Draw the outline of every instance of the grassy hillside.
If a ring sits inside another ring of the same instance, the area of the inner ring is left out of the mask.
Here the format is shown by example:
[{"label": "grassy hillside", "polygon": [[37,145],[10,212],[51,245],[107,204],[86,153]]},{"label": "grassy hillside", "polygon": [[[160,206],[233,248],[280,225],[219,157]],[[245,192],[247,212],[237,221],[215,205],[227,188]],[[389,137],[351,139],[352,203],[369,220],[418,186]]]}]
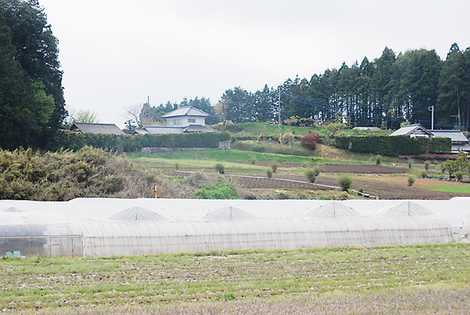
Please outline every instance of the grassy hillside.
[{"label": "grassy hillside", "polygon": [[[362,307],[370,307],[374,300],[371,295],[389,303],[380,305],[386,313],[394,312],[393,295],[401,297],[399,305],[417,305],[420,312],[441,303],[450,307],[459,300],[453,300],[453,293],[470,290],[470,245],[452,244],[435,246],[393,247],[369,249],[318,249],[312,250],[231,252],[194,255],[161,255],[152,257],[112,258],[30,258],[23,260],[0,260],[0,310],[36,312],[41,309],[63,313],[80,306],[81,311],[101,309],[104,315],[116,306],[122,311],[122,306],[147,306],[150,313],[161,308],[176,309],[185,303],[186,307],[198,309],[203,302],[206,307],[216,306],[228,308],[235,303],[252,303],[255,298],[258,304],[275,303],[295,307],[299,297],[307,296],[311,299],[301,303],[315,303],[321,301],[337,302],[352,299],[351,306],[364,300]],[[432,300],[422,301],[421,294],[429,294]],[[441,290],[436,295],[429,292],[437,289]],[[224,307],[217,303],[227,303]]]}]

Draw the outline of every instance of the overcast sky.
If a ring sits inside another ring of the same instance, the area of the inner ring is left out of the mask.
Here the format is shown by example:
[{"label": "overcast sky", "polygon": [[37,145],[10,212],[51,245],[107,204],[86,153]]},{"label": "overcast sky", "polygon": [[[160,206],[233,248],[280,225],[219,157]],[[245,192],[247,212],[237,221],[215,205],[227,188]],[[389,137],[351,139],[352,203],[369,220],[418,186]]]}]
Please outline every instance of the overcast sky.
[{"label": "overcast sky", "polygon": [[323,0],[137,0],[133,1],[113,0],[84,0],[78,1],[42,0],[55,34],[60,42],[60,57],[64,73],[64,83],[67,107],[74,110],[87,109],[96,112],[100,121],[122,123],[126,120],[126,108],[143,103],[149,95],[153,104],[199,96],[209,97],[214,104],[226,89],[238,86],[251,90],[262,88],[264,84],[277,85],[289,77],[301,76],[310,78],[313,73],[321,72],[330,67],[337,67],[344,61],[349,64],[366,56],[372,59],[378,57],[386,45],[398,52],[416,48],[435,49],[444,58],[451,44],[456,41],[462,49],[470,46],[470,0]]}]

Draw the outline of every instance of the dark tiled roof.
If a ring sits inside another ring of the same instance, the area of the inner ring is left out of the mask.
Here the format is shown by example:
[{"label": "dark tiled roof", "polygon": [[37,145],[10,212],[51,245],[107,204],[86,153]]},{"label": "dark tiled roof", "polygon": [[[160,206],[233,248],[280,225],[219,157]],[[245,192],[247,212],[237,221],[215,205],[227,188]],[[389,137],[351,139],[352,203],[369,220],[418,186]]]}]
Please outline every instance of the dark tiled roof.
[{"label": "dark tiled roof", "polygon": [[83,133],[92,134],[118,135],[123,135],[125,134],[118,126],[114,124],[94,123],[74,123],[72,127],[72,130],[78,130]]}]

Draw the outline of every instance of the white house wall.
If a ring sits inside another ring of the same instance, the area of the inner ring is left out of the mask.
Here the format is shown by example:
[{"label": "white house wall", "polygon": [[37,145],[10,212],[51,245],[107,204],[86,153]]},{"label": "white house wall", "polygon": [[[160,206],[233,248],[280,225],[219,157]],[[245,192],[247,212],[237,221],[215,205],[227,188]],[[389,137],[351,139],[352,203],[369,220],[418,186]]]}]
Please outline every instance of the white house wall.
[{"label": "white house wall", "polygon": [[176,117],[166,118],[166,120],[167,126],[176,127],[186,127],[192,125],[196,125],[205,126],[205,119],[204,117],[192,116],[182,116],[180,117]]}]

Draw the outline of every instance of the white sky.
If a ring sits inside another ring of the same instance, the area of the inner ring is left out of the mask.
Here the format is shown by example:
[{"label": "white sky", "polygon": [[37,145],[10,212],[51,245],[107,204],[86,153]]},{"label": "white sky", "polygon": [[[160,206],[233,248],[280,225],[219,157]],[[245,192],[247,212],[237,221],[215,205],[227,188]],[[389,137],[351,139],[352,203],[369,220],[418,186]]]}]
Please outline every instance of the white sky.
[{"label": "white sky", "polygon": [[321,72],[330,67],[339,67],[344,60],[349,64],[366,56],[372,59],[379,56],[386,45],[398,52],[416,48],[435,49],[444,58],[452,42],[457,42],[462,49],[470,46],[470,0],[291,0],[146,0],[84,0],[78,1],[42,0],[55,34],[60,42],[60,57],[64,72],[64,85],[68,109],[88,109],[96,112],[100,121],[122,123],[126,118],[126,109],[144,102],[149,95],[152,105],[197,96],[209,97],[214,104],[226,89],[238,86],[251,90],[262,88],[264,84],[277,85],[289,77],[301,76],[309,78],[314,73]]}]

